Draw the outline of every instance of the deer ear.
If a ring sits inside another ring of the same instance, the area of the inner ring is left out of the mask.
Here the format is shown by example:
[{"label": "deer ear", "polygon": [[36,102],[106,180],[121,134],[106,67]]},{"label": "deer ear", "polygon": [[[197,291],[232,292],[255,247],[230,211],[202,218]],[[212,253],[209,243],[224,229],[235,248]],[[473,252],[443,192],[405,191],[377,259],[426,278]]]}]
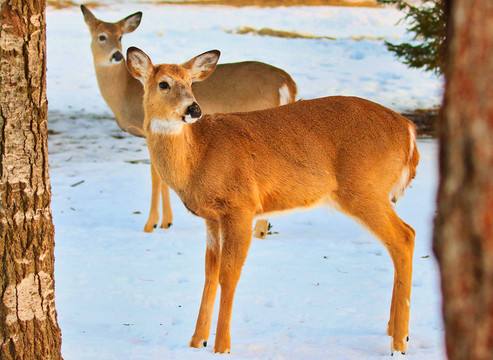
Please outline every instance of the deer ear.
[{"label": "deer ear", "polygon": [[215,69],[220,55],[220,51],[216,50],[212,50],[199,55],[183,64],[181,65],[188,70],[191,78],[192,82],[201,81],[207,78]]},{"label": "deer ear", "polygon": [[142,17],[142,12],[137,12],[119,21],[118,23],[121,24],[123,31],[125,34],[133,32],[140,24]]},{"label": "deer ear", "polygon": [[144,84],[154,68],[151,59],[141,50],[135,47],[130,47],[127,51],[127,67],[132,76],[139,80]]},{"label": "deer ear", "polygon": [[99,21],[87,7],[83,5],[80,6],[80,7],[84,17],[84,20],[89,27],[96,25],[97,22]]}]

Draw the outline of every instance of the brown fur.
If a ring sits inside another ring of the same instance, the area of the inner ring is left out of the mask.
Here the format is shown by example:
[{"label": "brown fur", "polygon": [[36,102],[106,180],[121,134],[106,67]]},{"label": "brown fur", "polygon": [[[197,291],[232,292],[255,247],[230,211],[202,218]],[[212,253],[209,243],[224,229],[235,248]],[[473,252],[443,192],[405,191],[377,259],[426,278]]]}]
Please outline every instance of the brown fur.
[{"label": "brown fur", "polygon": [[[132,77],[128,72],[125,61],[114,64],[110,64],[111,57],[112,53],[116,50],[122,51],[122,46],[120,40],[124,34],[135,30],[140,20],[142,13],[135,13],[115,23],[110,23],[99,20],[82,4],[81,9],[84,15],[84,19],[90,31],[92,39],[91,48],[94,59],[94,65],[99,89],[104,99],[114,114],[117,123],[121,129],[137,136],[143,136],[142,127],[144,112],[142,106],[143,88],[139,81]],[[130,18],[135,18],[138,23],[136,26],[129,27],[125,27],[126,20]],[[101,42],[97,39],[104,32],[107,36],[106,41]]]},{"label": "brown fur", "polygon": [[[177,95],[172,90],[162,91],[155,85],[171,74],[166,72],[167,66],[154,67],[148,57],[138,49],[132,48],[128,51],[130,72],[135,76],[146,76],[144,103],[146,116],[144,126],[151,158],[162,179],[178,194],[188,209],[205,219],[208,229],[206,261],[206,281],[197,324],[189,346],[202,347],[209,336],[212,312],[217,284],[221,285],[221,299],[214,351],[223,353],[230,351],[230,323],[234,293],[251,240],[250,230],[253,219],[261,214],[322,204],[330,205],[355,219],[377,236],[388,250],[395,266],[394,286],[388,333],[392,337],[391,350],[405,352],[408,333],[414,230],[395,214],[389,198],[394,184],[398,183],[404,170],[409,167],[410,178],[414,177],[419,157],[416,147],[411,147],[414,137],[414,127],[410,121],[387,108],[361,98],[336,96],[298,102],[281,107],[251,112],[204,116],[194,123],[177,125],[180,131],[170,134],[155,132],[150,120],[159,118],[164,124],[172,120],[179,124],[180,115],[169,101]],[[190,75],[180,78],[184,86],[190,83],[193,71],[185,67]]]},{"label": "brown fur", "polygon": [[[185,125],[182,135],[174,137],[155,135],[147,129],[148,144],[152,154],[170,154],[170,161],[166,163],[166,172],[159,165],[157,169],[164,172],[163,179],[180,195],[187,206],[200,216],[217,220],[228,211],[231,203],[251,204],[254,215],[298,207],[307,207],[315,203],[328,194],[332,196],[342,192],[365,193],[377,183],[379,195],[388,198],[390,190],[400,175],[409,147],[392,149],[393,143],[402,144],[409,140],[408,129],[413,124],[401,117],[397,122],[391,117],[382,116],[371,118],[371,112],[382,112],[378,105],[361,99],[353,98],[333,97],[315,101],[302,101],[275,109],[270,109],[253,113],[218,114],[202,117],[197,123]],[[317,113],[317,121],[311,117],[299,116],[300,112],[304,114]],[[157,109],[160,105],[149,100],[149,108]],[[339,169],[344,169],[344,175],[353,174],[350,178],[341,177]],[[215,177],[205,177],[200,174],[211,174],[215,171]],[[187,154],[187,163],[182,163],[183,155]],[[272,157],[264,154],[276,154],[274,162]],[[208,201],[197,197],[207,195]],[[227,202],[214,199],[227,198]],[[335,117],[338,121],[326,121]],[[382,133],[380,127],[385,127],[386,131]],[[181,159],[176,164],[172,159]],[[289,180],[296,174],[295,181]],[[203,154],[215,154],[210,157]],[[191,180],[200,178],[198,182]]]},{"label": "brown fur", "polygon": [[[248,111],[273,107],[280,105],[279,90],[283,85],[287,86],[290,96],[287,102],[295,102],[297,90],[296,84],[290,76],[283,70],[261,62],[250,61],[218,65],[216,70],[205,82],[193,84],[193,92],[205,115],[220,112]],[[125,59],[117,64],[107,65],[112,52],[116,49],[123,51],[119,38],[124,34],[135,30],[142,14],[137,12],[115,23],[104,22],[96,18],[83,4],[81,9],[92,36],[91,48],[94,58],[94,63],[99,89],[105,101],[115,116],[115,120],[121,129],[136,136],[145,136],[143,129],[144,113],[142,105],[143,91],[142,84],[128,73]],[[161,227],[166,229],[171,225],[173,217],[169,200],[169,191],[166,185],[162,183],[158,176],[152,176],[152,188],[151,207],[149,217],[144,228],[145,232],[152,232],[159,219],[159,198],[161,192],[163,197],[163,217]],[[261,238],[265,237],[267,226],[266,221],[256,231],[254,235]],[[138,21],[135,27],[126,27],[126,21],[138,16]],[[109,36],[103,45],[97,40],[102,31]]]}]

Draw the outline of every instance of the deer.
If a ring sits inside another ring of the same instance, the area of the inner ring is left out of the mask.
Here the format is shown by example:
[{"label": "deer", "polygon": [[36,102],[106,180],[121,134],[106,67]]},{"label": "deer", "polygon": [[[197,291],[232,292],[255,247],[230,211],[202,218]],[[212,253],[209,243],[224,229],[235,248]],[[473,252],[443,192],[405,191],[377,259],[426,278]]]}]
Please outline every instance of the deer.
[{"label": "deer", "polygon": [[231,349],[230,329],[234,295],[251,241],[251,227],[254,219],[270,217],[288,212],[308,210],[320,206],[329,206],[354,219],[377,237],[389,252],[394,266],[394,282],[387,333],[391,338],[391,352],[406,352],[409,330],[410,298],[415,231],[396,214],[392,204],[400,198],[415,175],[419,159],[415,128],[411,121],[389,109],[370,101],[356,97],[333,96],[296,102],[278,107],[249,112],[203,115],[192,90],[192,83],[205,80],[214,70],[220,55],[219,50],[205,52],[182,64],[153,64],[149,56],[137,47],[127,49],[127,65],[131,74],[144,85],[144,122],[143,126],[151,159],[159,175],[176,193],[189,211],[206,221],[205,281],[197,323],[188,346],[198,348],[207,346],[216,294],[220,285],[220,306],[213,352],[228,353]]},{"label": "deer", "polygon": [[[92,38],[91,47],[98,86],[103,98],[113,113],[118,126],[123,130],[135,136],[146,137],[143,130],[144,114],[142,100],[144,92],[142,84],[128,73],[125,59],[122,53],[122,36],[132,32],[139,26],[142,18],[142,12],[137,12],[113,23],[101,21],[85,6],[81,5],[81,9]],[[221,112],[241,112],[280,106],[295,101],[297,93],[297,85],[288,73],[281,69],[265,63],[254,61],[220,64],[207,80],[193,85],[193,93],[201,104],[203,113],[210,114]],[[144,228],[144,232],[152,232],[157,226],[159,219],[159,202],[162,195],[162,205],[163,217],[160,228],[168,228],[172,225],[173,217],[168,186],[162,182],[151,161],[151,203],[149,215]],[[268,219],[257,220],[254,230],[254,237],[265,238],[268,229]]]}]

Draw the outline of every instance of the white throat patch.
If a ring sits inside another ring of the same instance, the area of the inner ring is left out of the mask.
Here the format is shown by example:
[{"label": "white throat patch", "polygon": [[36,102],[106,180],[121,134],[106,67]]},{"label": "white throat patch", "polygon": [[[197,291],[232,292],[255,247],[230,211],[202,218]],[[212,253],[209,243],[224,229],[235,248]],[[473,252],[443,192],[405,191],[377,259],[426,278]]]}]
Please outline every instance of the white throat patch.
[{"label": "white throat patch", "polygon": [[158,133],[172,135],[180,134],[182,132],[184,123],[183,121],[171,120],[164,120],[156,118],[152,118],[151,121],[151,131],[154,133]]}]

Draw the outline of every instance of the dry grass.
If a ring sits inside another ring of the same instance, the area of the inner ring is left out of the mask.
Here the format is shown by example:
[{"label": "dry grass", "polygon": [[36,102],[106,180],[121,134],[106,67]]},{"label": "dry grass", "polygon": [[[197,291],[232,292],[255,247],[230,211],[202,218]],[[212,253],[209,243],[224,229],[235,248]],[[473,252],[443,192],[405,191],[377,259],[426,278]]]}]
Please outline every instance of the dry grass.
[{"label": "dry grass", "polygon": [[[57,9],[60,9],[72,7],[79,7],[79,4],[76,3],[70,0],[47,0],[47,6]],[[88,1],[83,4],[91,8],[94,8],[100,6],[99,2],[93,1]]]},{"label": "dry grass", "polygon": [[[268,7],[289,6],[345,6],[368,7],[376,7],[378,6],[375,0],[182,0],[175,1],[159,0],[157,1],[149,1],[146,3],[159,4],[202,5],[226,5],[239,7],[250,6]],[[47,0],[47,5],[57,9],[80,6],[71,0]],[[89,1],[84,4],[92,8],[100,6],[99,2],[95,1]]]},{"label": "dry grass", "polygon": [[286,6],[354,6],[375,7],[377,6],[376,1],[372,0],[196,0],[172,1],[161,0],[157,2],[165,4],[174,4],[178,3],[183,4],[200,4],[209,5],[214,4],[234,6],[238,7],[249,6],[271,7]]},{"label": "dry grass", "polygon": [[303,34],[295,32],[279,30],[268,28],[262,28],[258,30],[252,27],[246,26],[242,26],[235,30],[227,30],[228,33],[239,34],[241,35],[246,34],[277,37],[294,39],[292,38],[315,39],[325,39],[334,40],[336,39],[331,37],[325,36],[317,36],[310,34]]},{"label": "dry grass", "polygon": [[[252,27],[248,26],[240,26],[239,28],[231,30],[225,30],[227,33],[243,35],[247,34],[252,35],[264,36],[268,36],[295,39],[293,38],[312,39],[318,39],[337,40],[338,38],[327,36],[319,36],[308,33],[301,33],[289,31],[280,30],[276,30],[271,28],[266,28],[256,29]],[[355,41],[368,40],[376,40],[380,41],[385,40],[385,37],[381,37],[369,35],[355,35],[347,38]]]}]

